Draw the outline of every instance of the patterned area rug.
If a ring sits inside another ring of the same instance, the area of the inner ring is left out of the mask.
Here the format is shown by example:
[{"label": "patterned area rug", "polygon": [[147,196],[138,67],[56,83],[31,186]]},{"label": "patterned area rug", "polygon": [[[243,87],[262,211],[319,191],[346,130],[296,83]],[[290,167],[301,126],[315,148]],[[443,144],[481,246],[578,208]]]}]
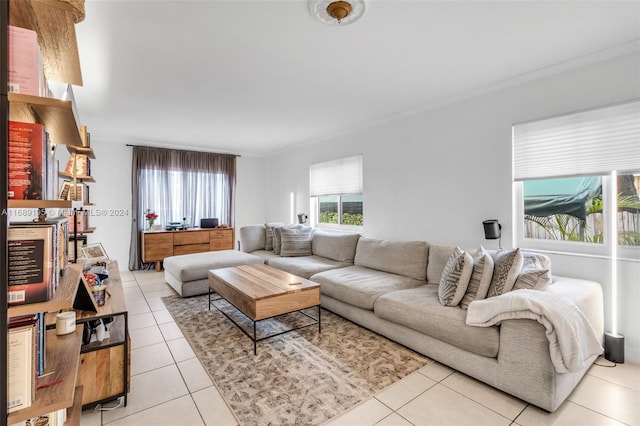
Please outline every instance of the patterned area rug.
[{"label": "patterned area rug", "polygon": [[[322,309],[322,331],[319,335],[316,325],[258,342],[257,357],[253,353],[253,342],[227,318],[215,308],[207,310],[208,296],[204,295],[190,298],[171,296],[163,298],[164,303],[203,365],[242,425],[274,424],[320,424],[336,416],[428,363],[429,359],[326,310]],[[299,313],[293,313],[257,323],[259,337],[313,321]],[[221,298],[214,304],[244,326],[252,334],[252,323]],[[317,307],[304,311],[314,317],[318,315]]]}]

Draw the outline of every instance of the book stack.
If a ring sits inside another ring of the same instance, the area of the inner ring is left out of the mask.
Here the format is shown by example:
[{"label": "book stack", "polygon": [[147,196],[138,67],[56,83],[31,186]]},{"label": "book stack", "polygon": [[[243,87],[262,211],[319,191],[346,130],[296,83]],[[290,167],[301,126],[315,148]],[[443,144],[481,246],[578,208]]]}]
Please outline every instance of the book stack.
[{"label": "book stack", "polygon": [[69,231],[68,219],[63,217],[48,219],[43,222],[12,222],[8,230],[8,304],[13,305],[46,302],[52,298],[59,284],[60,276],[64,273],[69,261],[68,245]]},{"label": "book stack", "polygon": [[8,352],[7,391],[7,408],[9,413],[30,407],[36,396],[37,386],[37,378],[43,375],[45,370],[45,346],[46,326],[43,313],[8,318],[8,341],[7,348]]},{"label": "book stack", "polygon": [[90,204],[89,193],[89,186],[81,182],[74,184],[70,181],[64,181],[61,187],[58,195],[58,199],[63,200],[81,201],[84,204]]}]

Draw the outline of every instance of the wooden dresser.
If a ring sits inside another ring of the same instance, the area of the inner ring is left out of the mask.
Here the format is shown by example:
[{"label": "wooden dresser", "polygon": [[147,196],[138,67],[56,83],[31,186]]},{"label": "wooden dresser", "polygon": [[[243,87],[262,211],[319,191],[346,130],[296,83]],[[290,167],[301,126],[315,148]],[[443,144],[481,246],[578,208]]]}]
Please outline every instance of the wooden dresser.
[{"label": "wooden dresser", "polygon": [[233,249],[234,234],[232,228],[222,228],[204,229],[199,228],[195,229],[171,231],[146,231],[142,233],[142,262],[155,262],[155,267],[156,271],[161,271],[162,267],[161,263],[165,258],[170,256],[221,250],[229,250]]}]

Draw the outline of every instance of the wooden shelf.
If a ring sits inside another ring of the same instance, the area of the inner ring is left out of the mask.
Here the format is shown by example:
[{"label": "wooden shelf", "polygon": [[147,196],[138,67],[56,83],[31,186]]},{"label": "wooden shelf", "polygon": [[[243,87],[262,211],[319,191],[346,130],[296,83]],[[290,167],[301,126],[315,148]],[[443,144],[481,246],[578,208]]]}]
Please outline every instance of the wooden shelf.
[{"label": "wooden shelf", "polygon": [[83,207],[82,201],[58,200],[8,200],[8,208],[54,208],[71,209],[75,208],[78,209]]},{"label": "wooden shelf", "polygon": [[91,159],[95,159],[96,158],[92,148],[83,146],[70,145],[66,145],[67,149],[70,153],[74,153],[86,155]]},{"label": "wooden shelf", "polygon": [[42,124],[49,133],[52,142],[59,144],[81,146],[82,144],[78,124],[77,124],[73,113],[71,101],[66,101],[23,94],[13,93],[8,93],[8,99],[10,104],[9,111],[9,116],[10,120]]},{"label": "wooden shelf", "polygon": [[77,231],[76,234],[89,234],[94,232],[96,228],[94,227],[90,227],[86,229],[81,231]]},{"label": "wooden shelf", "polygon": [[80,310],[76,310],[76,320],[79,322],[97,318],[114,316],[120,314],[127,313],[127,308],[125,302],[123,287],[119,271],[116,262],[110,260],[107,265],[109,272],[109,278],[104,282],[107,286],[107,292],[111,295],[105,298],[105,305],[97,307],[99,311],[95,312]]},{"label": "wooden shelf", "polygon": [[9,306],[7,313],[8,317],[33,314],[40,312],[55,312],[63,310],[68,310],[72,309],[76,294],[80,277],[82,273],[82,265],[77,264],[73,264],[68,266],[52,299],[46,302]]},{"label": "wooden shelf", "polygon": [[59,384],[37,390],[35,399],[30,407],[9,414],[7,420],[8,424],[20,422],[33,417],[54,411],[74,406],[74,392],[76,384],[82,337],[82,327],[76,327],[76,332],[66,335],[56,337],[55,330],[48,330],[46,338],[46,352],[47,368],[45,372],[47,380],[41,380],[39,385],[61,380]]},{"label": "wooden shelf", "polygon": [[[82,175],[76,175],[75,177],[78,181],[91,182],[95,182],[94,178],[90,176]],[[58,174],[59,176],[64,178],[73,179],[74,177],[72,173],[66,172],[59,172]]]},{"label": "wooden shelf", "polygon": [[38,43],[42,52],[45,76],[49,80],[57,81],[82,86],[83,84],[75,28],[74,12],[72,7],[67,3],[56,0],[11,0],[9,7],[9,24],[15,26],[29,29],[38,32]]}]

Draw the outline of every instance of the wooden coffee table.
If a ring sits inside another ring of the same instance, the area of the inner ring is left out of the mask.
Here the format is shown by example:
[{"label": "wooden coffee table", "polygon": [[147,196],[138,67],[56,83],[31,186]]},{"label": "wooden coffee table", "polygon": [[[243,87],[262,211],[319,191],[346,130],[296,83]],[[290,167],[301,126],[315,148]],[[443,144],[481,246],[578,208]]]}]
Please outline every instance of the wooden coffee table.
[{"label": "wooden coffee table", "polygon": [[[261,264],[255,264],[210,270],[208,275],[209,295],[209,311],[212,305],[221,312],[247,335],[254,342],[254,355],[257,355],[257,342],[292,331],[308,327],[317,324],[319,333],[321,333],[320,286],[316,283],[286,272]],[[258,339],[256,335],[256,322],[297,311],[312,319],[311,323],[266,336]],[[216,299],[212,299],[213,291],[219,295],[236,308],[253,322],[253,336],[249,333],[232,318],[213,303]],[[318,306],[318,316],[315,318],[302,311],[304,309]]]}]

